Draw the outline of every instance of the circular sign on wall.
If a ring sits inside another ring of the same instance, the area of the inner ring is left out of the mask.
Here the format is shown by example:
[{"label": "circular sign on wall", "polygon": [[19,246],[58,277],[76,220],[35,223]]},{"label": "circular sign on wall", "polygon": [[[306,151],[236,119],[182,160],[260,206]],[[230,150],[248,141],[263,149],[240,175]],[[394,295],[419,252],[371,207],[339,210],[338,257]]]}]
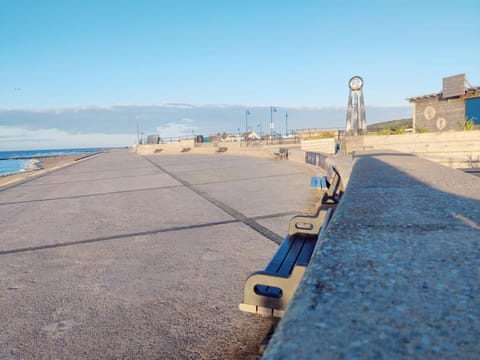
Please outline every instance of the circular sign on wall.
[{"label": "circular sign on wall", "polygon": [[424,115],[426,120],[431,120],[435,117],[436,113],[436,111],[434,107],[432,106],[427,106],[424,111]]},{"label": "circular sign on wall", "polygon": [[444,129],[446,125],[446,119],[442,117],[439,117],[436,122],[436,127],[440,130]]}]

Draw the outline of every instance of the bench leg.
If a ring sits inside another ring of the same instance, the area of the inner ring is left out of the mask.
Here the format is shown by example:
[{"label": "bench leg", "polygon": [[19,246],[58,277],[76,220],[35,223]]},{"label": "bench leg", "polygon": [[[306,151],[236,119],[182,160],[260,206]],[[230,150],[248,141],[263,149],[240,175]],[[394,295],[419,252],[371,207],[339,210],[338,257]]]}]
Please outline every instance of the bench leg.
[{"label": "bench leg", "polygon": [[[268,316],[282,317],[287,306],[292,298],[305,271],[305,266],[294,266],[291,275],[287,278],[262,272],[257,272],[250,275],[245,284],[244,291],[244,303],[239,305],[239,309],[242,311]],[[282,290],[282,296],[278,298],[271,297],[255,293],[255,286],[257,285],[269,286],[279,288]]]}]

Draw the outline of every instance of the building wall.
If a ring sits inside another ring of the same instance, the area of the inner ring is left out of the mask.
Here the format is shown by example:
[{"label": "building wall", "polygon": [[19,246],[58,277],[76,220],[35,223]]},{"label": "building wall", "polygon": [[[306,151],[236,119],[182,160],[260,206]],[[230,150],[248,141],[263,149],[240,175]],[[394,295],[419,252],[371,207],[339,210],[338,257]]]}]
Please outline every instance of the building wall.
[{"label": "building wall", "polygon": [[395,150],[404,153],[409,153],[456,168],[480,167],[480,130],[474,130],[470,131],[445,131],[433,133],[425,133],[394,135],[379,135],[348,137],[346,139],[348,152],[368,150],[375,150],[386,149]]},{"label": "building wall", "polygon": [[431,132],[447,131],[452,130],[458,130],[462,129],[461,124],[463,124],[465,120],[465,99],[451,99],[447,100],[430,99],[421,101],[415,103],[415,129],[426,129]]}]

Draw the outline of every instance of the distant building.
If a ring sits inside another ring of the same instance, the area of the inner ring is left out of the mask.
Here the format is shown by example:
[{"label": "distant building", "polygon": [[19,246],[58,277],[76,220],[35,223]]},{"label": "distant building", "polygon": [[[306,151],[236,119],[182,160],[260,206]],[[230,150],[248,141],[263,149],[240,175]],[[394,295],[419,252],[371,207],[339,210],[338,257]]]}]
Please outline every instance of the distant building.
[{"label": "distant building", "polygon": [[159,143],[159,139],[160,139],[158,135],[154,134],[150,135],[148,135],[147,140],[147,144],[157,144]]},{"label": "distant building", "polygon": [[480,87],[474,87],[470,85],[466,79],[465,74],[443,78],[443,87],[442,92],[413,97],[407,99],[413,106],[413,129],[425,129],[429,131],[434,132],[453,130],[462,130],[466,120],[473,120],[476,128],[480,128]]},{"label": "distant building", "polygon": [[255,133],[254,131],[249,131],[251,132],[246,132],[244,135],[245,138],[251,140],[256,140],[260,139],[260,136]]}]

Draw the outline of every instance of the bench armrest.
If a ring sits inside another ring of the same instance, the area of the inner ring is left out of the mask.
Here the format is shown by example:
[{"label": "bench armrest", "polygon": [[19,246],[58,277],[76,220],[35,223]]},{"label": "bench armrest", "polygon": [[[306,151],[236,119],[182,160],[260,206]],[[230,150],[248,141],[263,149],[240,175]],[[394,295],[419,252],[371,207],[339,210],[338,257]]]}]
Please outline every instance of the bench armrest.
[{"label": "bench armrest", "polygon": [[327,209],[320,208],[318,212],[315,216],[299,215],[295,216],[290,220],[289,224],[289,228],[288,235],[292,236],[296,234],[300,234],[317,235],[322,227],[325,221],[328,211]]},{"label": "bench armrest", "polygon": [[[244,302],[239,305],[239,309],[243,311],[262,314],[265,315],[282,316],[285,309],[292,298],[305,271],[305,266],[294,266],[293,270],[289,277],[281,276],[264,271],[258,271],[251,274],[247,280],[244,287]],[[281,290],[280,297],[271,297],[260,294],[258,290],[256,290],[257,286],[275,287]]]}]

